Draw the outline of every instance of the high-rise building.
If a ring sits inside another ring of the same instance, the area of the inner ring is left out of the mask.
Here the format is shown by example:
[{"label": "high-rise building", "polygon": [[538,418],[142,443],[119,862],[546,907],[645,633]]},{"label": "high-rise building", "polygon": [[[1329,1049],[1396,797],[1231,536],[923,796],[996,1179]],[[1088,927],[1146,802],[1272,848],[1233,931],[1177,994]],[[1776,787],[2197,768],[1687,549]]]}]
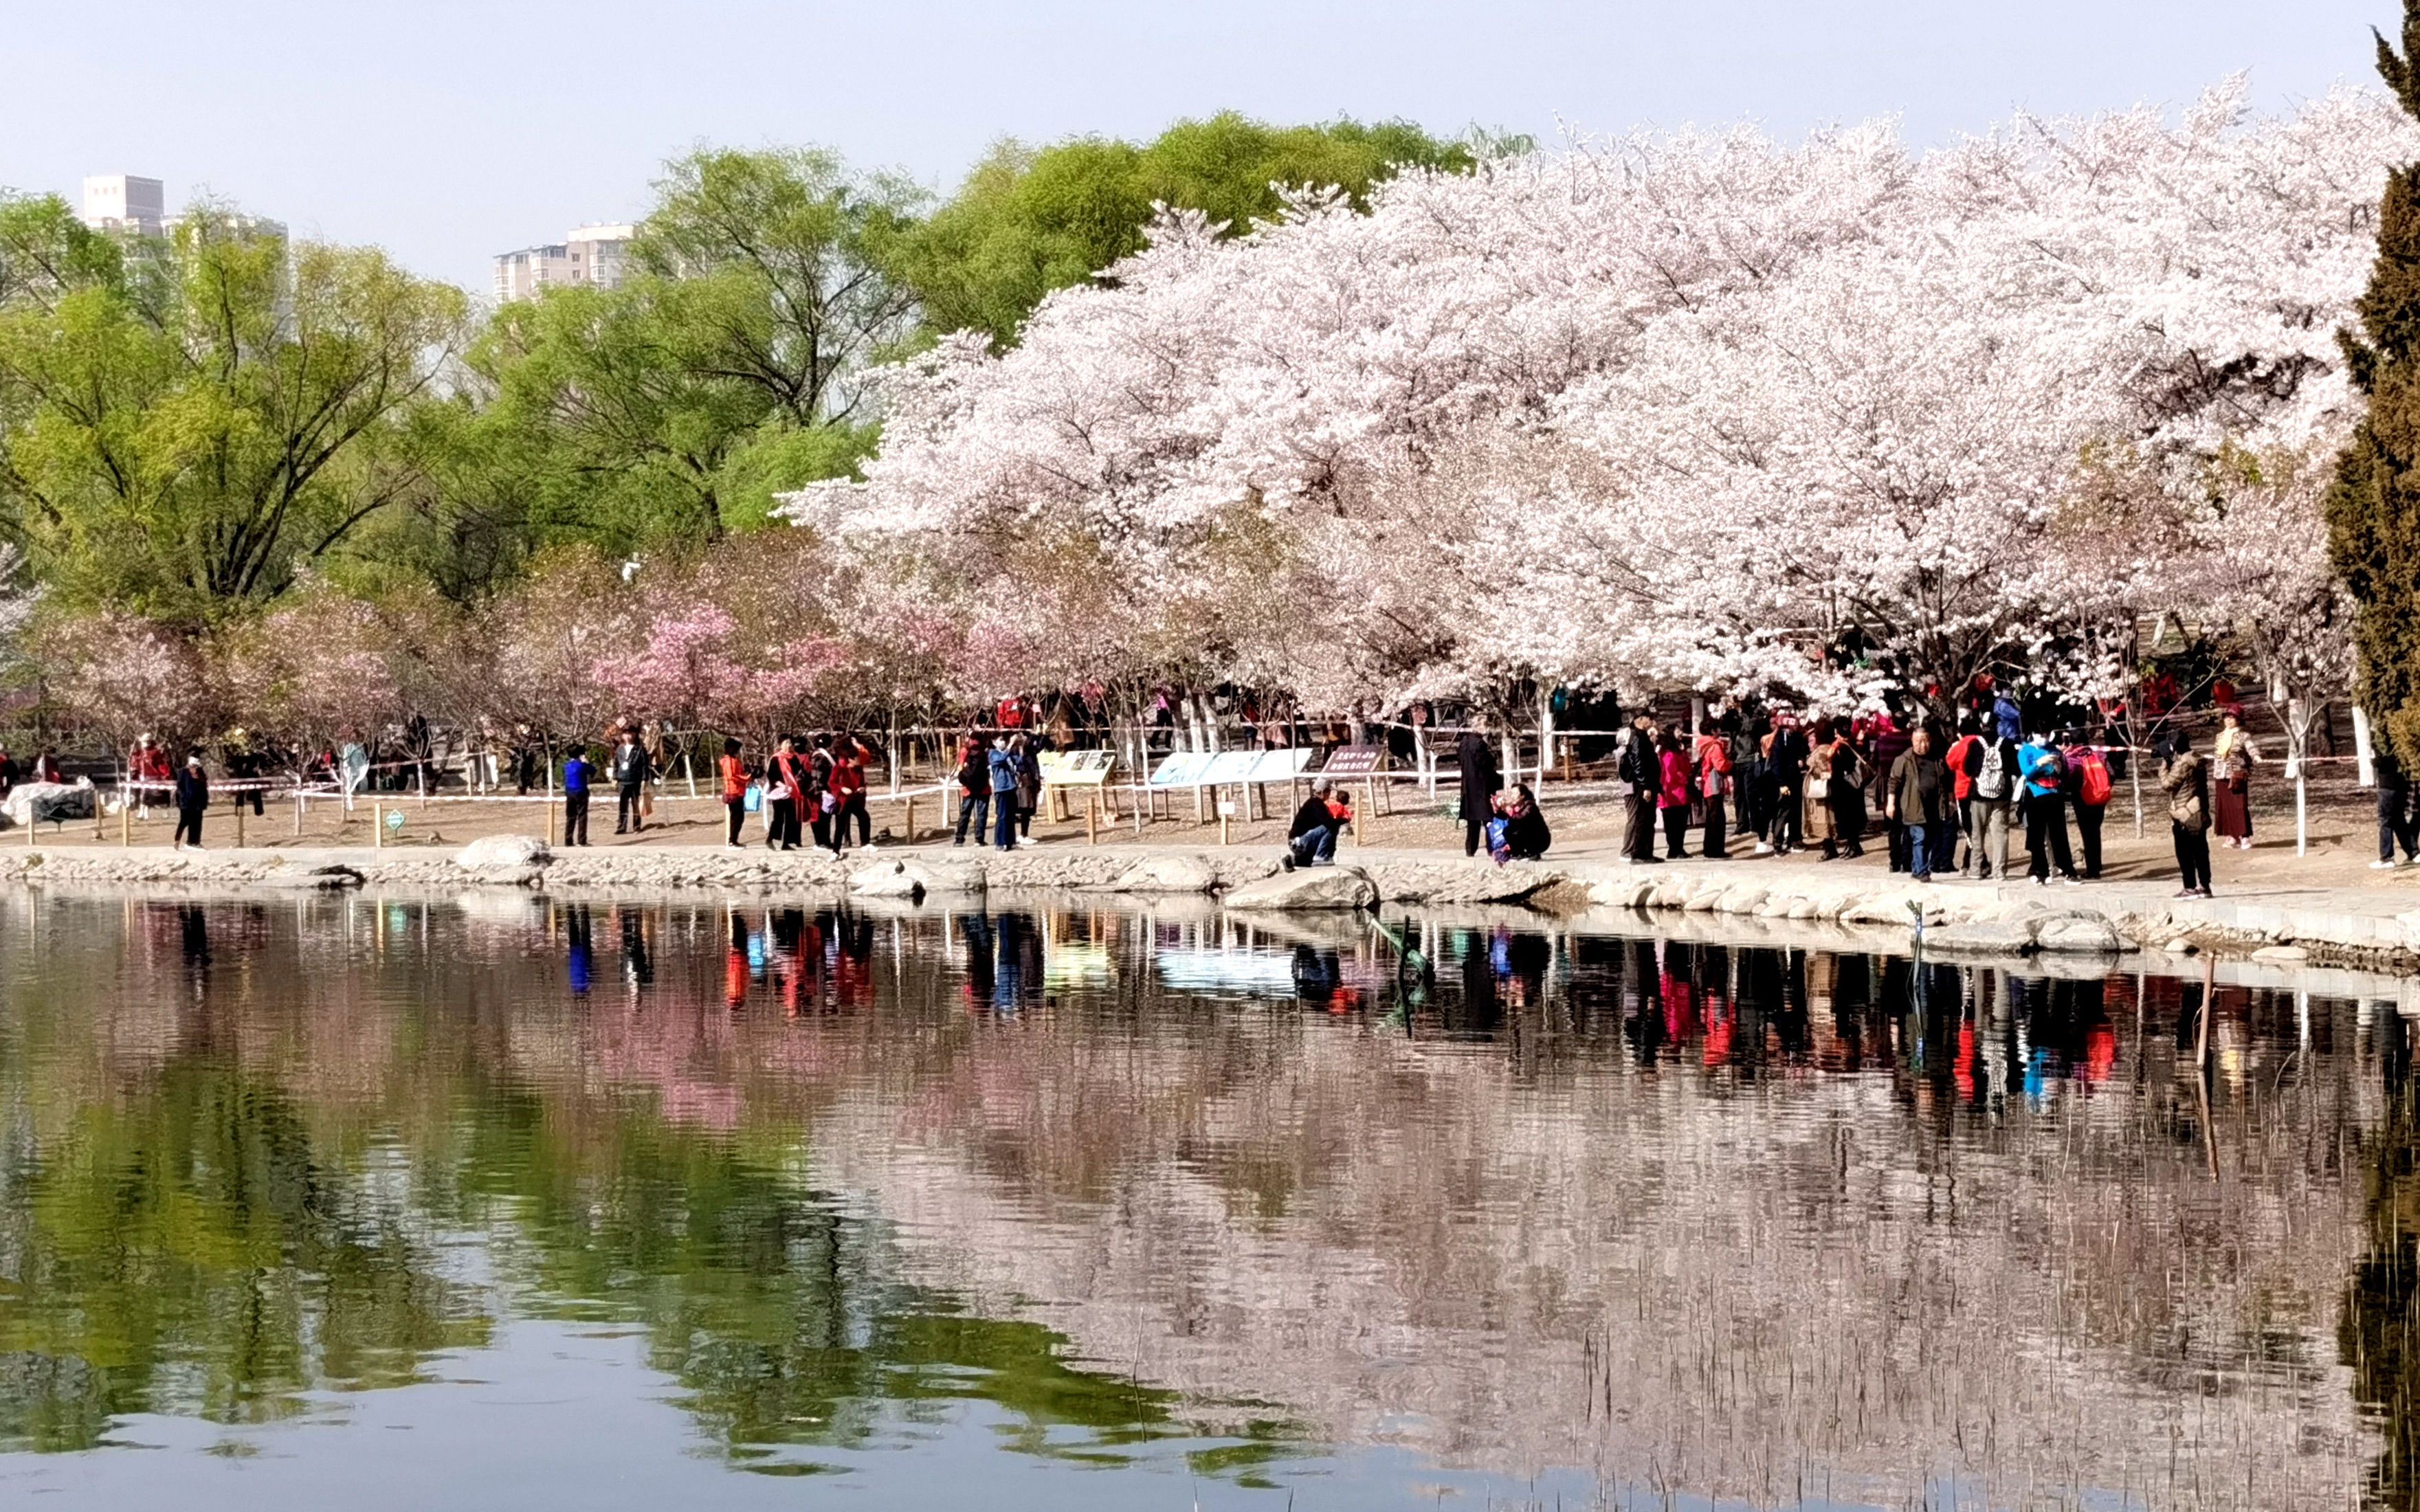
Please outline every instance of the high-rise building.
[{"label": "high-rise building", "polygon": [[118,174],[85,177],[83,219],[87,225],[99,230],[123,230],[145,236],[162,236],[166,223],[163,182],[159,179]]},{"label": "high-rise building", "polygon": [[[163,181],[158,179],[128,175],[88,176],[84,181],[83,221],[95,230],[144,238],[170,237],[192,212],[170,216],[166,211]],[[218,213],[222,224],[233,231],[283,239],[288,234],[283,222],[265,217],[221,209]]]},{"label": "high-rise building", "polygon": [[637,228],[629,224],[596,224],[574,228],[563,243],[529,247],[500,255],[494,259],[493,293],[497,303],[535,298],[546,287],[577,285],[613,288],[623,280],[628,246]]}]

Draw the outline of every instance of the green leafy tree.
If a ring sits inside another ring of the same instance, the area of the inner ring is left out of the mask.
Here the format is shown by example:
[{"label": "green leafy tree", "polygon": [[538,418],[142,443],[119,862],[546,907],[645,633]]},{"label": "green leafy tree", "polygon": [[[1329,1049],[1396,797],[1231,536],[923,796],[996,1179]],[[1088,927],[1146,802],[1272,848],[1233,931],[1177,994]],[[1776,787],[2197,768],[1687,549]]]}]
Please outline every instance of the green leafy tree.
[{"label": "green leafy tree", "polygon": [[[850,175],[836,157],[809,148],[747,152],[705,149],[671,163],[631,253],[632,275],[617,289],[571,287],[500,311],[471,357],[473,387],[493,397],[430,433],[445,443],[431,463],[462,496],[443,518],[521,521],[531,541],[583,539],[615,554],[662,546],[693,547],[765,518],[774,492],[848,472],[872,444],[856,373],[889,354],[915,331],[913,291],[887,270],[922,199],[915,187],[891,177]],[[479,460],[520,461],[519,472]]]},{"label": "green leafy tree", "polygon": [[[2342,455],[2327,504],[2334,562],[2358,606],[2353,635],[2359,662],[2355,697],[2381,723],[2389,745],[2407,764],[2420,765],[2420,162],[2393,167],[2379,212],[2379,250],[2369,284],[2358,305],[2364,332],[2341,336],[2355,384],[2368,396],[2369,409]],[[2407,0],[2401,53],[2381,35],[2377,39],[2379,70],[2406,111],[2420,119],[2420,0]]]},{"label": "green leafy tree", "polygon": [[1038,149],[1005,141],[977,164],[955,195],[898,243],[902,270],[921,301],[931,331],[980,330],[1004,347],[1047,292],[1077,284],[1141,248],[1155,203],[1202,210],[1237,235],[1280,211],[1276,184],[1338,186],[1363,208],[1372,186],[1405,166],[1467,171],[1481,151],[1516,151],[1523,144],[1511,139],[1481,149],[1436,138],[1406,122],[1360,123],[1348,119],[1315,126],[1272,127],[1232,112],[1179,124],[1141,147],[1097,136],[1076,138]]},{"label": "green leafy tree", "polygon": [[8,279],[12,296],[0,310],[0,504],[40,577],[70,605],[117,605],[194,625],[276,596],[302,565],[334,552],[400,493],[410,470],[385,464],[401,410],[431,389],[462,332],[466,305],[458,290],[405,274],[378,251],[300,243],[231,213],[205,208],[187,216],[167,240],[129,245],[70,231],[54,203],[14,211]]}]

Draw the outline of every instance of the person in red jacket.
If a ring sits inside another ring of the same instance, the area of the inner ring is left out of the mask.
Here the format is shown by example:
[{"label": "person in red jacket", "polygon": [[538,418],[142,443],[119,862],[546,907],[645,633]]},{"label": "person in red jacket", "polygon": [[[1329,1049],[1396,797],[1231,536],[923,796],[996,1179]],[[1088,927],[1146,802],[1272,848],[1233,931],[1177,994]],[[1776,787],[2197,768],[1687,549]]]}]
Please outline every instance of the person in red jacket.
[{"label": "person in red jacket", "polygon": [[1952,779],[1959,832],[1966,840],[1965,860],[1956,869],[1961,878],[1975,874],[1984,864],[1984,848],[1979,842],[1973,807],[1972,779],[1967,770],[1969,756],[1981,742],[1979,719],[1971,713],[1961,718],[1959,738],[1950,744],[1944,757]]},{"label": "person in red jacket", "polygon": [[834,743],[827,787],[832,800],[830,805],[830,843],[834,856],[845,852],[849,820],[854,814],[861,849],[871,845],[870,820],[864,798],[866,748],[853,734],[845,734]]},{"label": "person in red jacket", "polygon": [[737,738],[726,738],[717,764],[727,818],[726,848],[738,848],[745,814],[745,805],[749,780],[747,766],[741,757],[741,744]]},{"label": "person in red jacket", "polygon": [[1727,851],[1727,800],[1731,785],[1732,762],[1728,740],[1719,733],[1699,733],[1695,739],[1695,754],[1698,781],[1706,807],[1701,855],[1706,858],[1724,858]]},{"label": "person in red jacket", "polygon": [[1659,733],[1658,750],[1660,789],[1658,805],[1666,840],[1667,859],[1685,859],[1687,853],[1686,838],[1693,795],[1693,775],[1688,756],[1683,752],[1677,728],[1668,725]]}]

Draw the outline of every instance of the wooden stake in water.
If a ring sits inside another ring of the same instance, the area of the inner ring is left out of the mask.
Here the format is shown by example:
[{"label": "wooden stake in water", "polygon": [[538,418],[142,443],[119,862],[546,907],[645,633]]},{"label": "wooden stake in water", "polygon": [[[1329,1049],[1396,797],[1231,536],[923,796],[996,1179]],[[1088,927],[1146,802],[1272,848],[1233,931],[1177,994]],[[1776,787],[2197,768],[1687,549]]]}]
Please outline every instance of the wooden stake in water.
[{"label": "wooden stake in water", "polygon": [[2196,1023],[2195,1064],[2197,1071],[2205,1071],[2208,1065],[2211,1019],[2214,1011],[2214,956],[2204,951],[2200,1001]]}]

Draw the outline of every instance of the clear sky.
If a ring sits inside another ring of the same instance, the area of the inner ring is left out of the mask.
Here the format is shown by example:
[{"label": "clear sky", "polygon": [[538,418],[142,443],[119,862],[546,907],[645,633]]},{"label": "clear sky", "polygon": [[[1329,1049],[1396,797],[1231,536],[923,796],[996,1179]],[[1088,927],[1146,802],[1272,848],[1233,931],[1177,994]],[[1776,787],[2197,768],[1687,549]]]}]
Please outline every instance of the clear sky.
[{"label": "clear sky", "polygon": [[486,290],[489,255],[643,211],[658,163],[692,144],[820,143],[946,188],[990,140],[1007,134],[1036,142],[1088,131],[1144,137],[1174,118],[1231,106],[1273,120],[1404,116],[1449,134],[1473,123],[1537,133],[1753,121],[1786,138],[1821,124],[1895,114],[1918,144],[1985,127],[2018,108],[2061,115],[2146,102],[2175,106],[2231,70],[2248,70],[2263,109],[2373,78],[2367,26],[2399,20],[2392,0],[1537,0],[1447,5],[1429,0],[1215,0],[1198,5],[1078,0],[113,0],[105,7],[12,0],[0,9],[0,186],[77,194],[85,173],[129,172],[164,178],[172,206],[205,189],[315,236],[384,245],[412,268]]}]

